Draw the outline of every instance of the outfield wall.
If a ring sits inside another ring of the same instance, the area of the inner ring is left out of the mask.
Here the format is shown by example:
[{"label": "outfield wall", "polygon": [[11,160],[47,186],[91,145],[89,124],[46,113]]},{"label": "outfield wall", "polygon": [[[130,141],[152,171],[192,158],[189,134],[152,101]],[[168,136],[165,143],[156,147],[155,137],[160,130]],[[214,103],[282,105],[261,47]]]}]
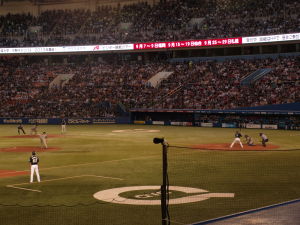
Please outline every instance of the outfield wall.
[{"label": "outfield wall", "polygon": [[131,111],[131,119],[134,124],[160,125],[183,126],[215,127],[224,128],[236,128],[259,129],[283,129],[300,130],[300,111],[264,110],[169,110],[150,110],[136,109]]},{"label": "outfield wall", "polygon": [[[275,129],[300,130],[300,111],[272,111],[242,110],[144,110],[138,109],[140,110],[132,110],[129,117],[111,117],[89,118],[64,118],[67,124],[72,125],[113,124],[129,124],[152,125],[175,126],[190,126],[207,127],[230,128],[264,129]],[[0,124],[32,124],[55,125],[60,125],[62,122],[62,118],[19,118],[0,118]]]},{"label": "outfield wall", "polygon": [[[66,123],[69,124],[79,125],[82,124],[126,124],[130,123],[130,118],[124,117],[103,117],[99,118],[65,118]],[[62,120],[61,118],[0,118],[0,124],[21,124],[19,123],[26,124],[41,124],[56,125],[61,124]]]}]

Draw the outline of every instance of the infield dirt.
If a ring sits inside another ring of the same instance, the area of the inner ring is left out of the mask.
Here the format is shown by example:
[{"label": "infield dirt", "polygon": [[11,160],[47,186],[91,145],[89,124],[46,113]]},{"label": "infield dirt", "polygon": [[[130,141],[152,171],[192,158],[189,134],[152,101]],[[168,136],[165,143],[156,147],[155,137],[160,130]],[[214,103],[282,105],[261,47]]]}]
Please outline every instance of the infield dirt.
[{"label": "infield dirt", "polygon": [[39,147],[33,146],[15,146],[17,147],[1,148],[0,147],[0,152],[30,152],[34,151],[39,152],[56,151],[61,149],[62,148],[54,147],[50,147],[46,149],[43,149]]},{"label": "infield dirt", "polygon": [[204,144],[194,145],[191,147],[196,149],[211,150],[215,150],[234,151],[261,151],[277,149],[281,146],[279,146],[270,144],[265,147],[261,145],[257,145],[253,146],[244,145],[242,149],[238,144],[237,146],[237,144],[231,148],[230,149],[230,144],[226,143],[222,143],[218,144]]}]

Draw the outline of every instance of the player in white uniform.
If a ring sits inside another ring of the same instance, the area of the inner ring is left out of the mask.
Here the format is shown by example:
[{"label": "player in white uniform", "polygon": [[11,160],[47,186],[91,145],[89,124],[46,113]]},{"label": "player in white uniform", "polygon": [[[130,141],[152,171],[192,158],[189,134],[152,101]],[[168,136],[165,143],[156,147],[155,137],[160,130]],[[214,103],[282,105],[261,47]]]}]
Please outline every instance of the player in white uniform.
[{"label": "player in white uniform", "polygon": [[240,139],[242,136],[238,131],[236,131],[235,136],[235,138],[230,146],[231,149],[237,141],[240,145],[242,149],[243,147],[243,145]]},{"label": "player in white uniform", "polygon": [[39,135],[40,140],[41,144],[41,148],[47,149],[48,148],[47,141],[47,136],[46,132],[43,132],[43,133]]},{"label": "player in white uniform", "polygon": [[33,181],[33,177],[35,171],[37,177],[37,181],[40,182],[39,168],[38,167],[39,159],[35,152],[33,150],[31,157],[29,158],[29,162],[31,166],[31,170],[30,181],[31,184]]},{"label": "player in white uniform", "polygon": [[267,136],[263,133],[260,133],[259,136],[260,136],[262,140],[262,144],[265,148],[266,146],[266,142],[268,142],[269,141]]}]

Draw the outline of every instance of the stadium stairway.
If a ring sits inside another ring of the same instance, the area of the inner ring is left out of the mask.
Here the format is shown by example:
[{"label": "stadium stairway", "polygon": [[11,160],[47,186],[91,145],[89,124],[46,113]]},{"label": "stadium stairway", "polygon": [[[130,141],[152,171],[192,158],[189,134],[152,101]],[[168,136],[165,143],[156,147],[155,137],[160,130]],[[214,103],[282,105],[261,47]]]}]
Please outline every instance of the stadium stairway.
[{"label": "stadium stairway", "polygon": [[53,81],[49,84],[49,87],[50,89],[54,87],[60,87],[60,88],[64,86],[74,75],[75,74],[59,74],[59,75],[55,77]]},{"label": "stadium stairway", "polygon": [[158,87],[163,80],[168,78],[172,73],[173,75],[173,72],[161,71],[163,72],[159,72],[149,79],[147,83],[151,86],[155,88]]},{"label": "stadium stairway", "polygon": [[270,68],[262,68],[264,69],[259,69],[247,76],[241,80],[241,85],[243,85],[248,86],[252,84],[258,80],[260,79],[267,74],[273,70]]}]

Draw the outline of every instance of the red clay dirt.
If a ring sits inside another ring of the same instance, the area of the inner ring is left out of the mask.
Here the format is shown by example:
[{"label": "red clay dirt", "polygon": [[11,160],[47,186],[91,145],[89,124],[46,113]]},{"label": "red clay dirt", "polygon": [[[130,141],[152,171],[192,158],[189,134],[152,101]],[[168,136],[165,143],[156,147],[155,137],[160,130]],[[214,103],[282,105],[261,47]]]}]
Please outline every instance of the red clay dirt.
[{"label": "red clay dirt", "polygon": [[[36,135],[17,135],[13,136],[4,136],[4,138],[37,138],[40,136]],[[65,135],[53,134],[47,134],[47,137],[50,138],[60,138],[65,137]]]},{"label": "red clay dirt", "polygon": [[31,151],[41,152],[56,151],[61,149],[62,148],[54,147],[50,147],[46,149],[41,149],[40,147],[32,146],[15,146],[17,147],[1,148],[0,147],[0,152],[33,152]]},{"label": "red clay dirt", "polygon": [[280,146],[269,144],[268,143],[266,147],[261,146],[263,145],[258,145],[252,146],[244,145],[244,148],[240,148],[242,147],[238,144],[236,144],[232,147],[234,148],[230,148],[230,144],[232,143],[220,143],[218,144],[203,144],[195,145],[191,146],[192,148],[206,150],[214,150],[233,151],[260,151],[271,150],[279,148]]},{"label": "red clay dirt", "polygon": [[16,176],[29,174],[29,172],[25,171],[21,171],[5,170],[0,170],[0,178],[7,177],[11,177]]}]

